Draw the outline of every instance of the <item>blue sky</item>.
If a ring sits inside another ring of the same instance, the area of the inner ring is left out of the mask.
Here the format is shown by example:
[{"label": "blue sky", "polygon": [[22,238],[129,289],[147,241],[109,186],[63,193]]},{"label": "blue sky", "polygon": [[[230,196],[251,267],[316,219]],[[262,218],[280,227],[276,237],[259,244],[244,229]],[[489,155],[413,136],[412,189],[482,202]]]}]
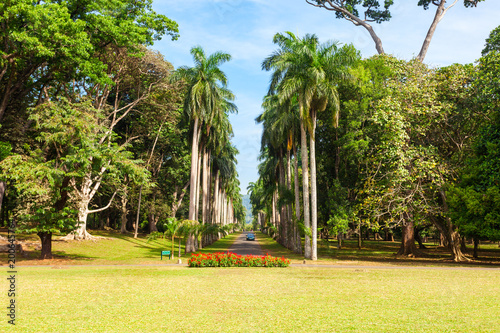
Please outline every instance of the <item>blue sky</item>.
[{"label": "blue sky", "polygon": [[[310,33],[316,34],[322,42],[333,39],[345,44],[352,43],[361,53],[364,58],[374,55],[376,51],[371,38],[364,29],[344,20],[336,19],[334,13],[308,5],[304,0],[210,0],[192,1],[154,0],[154,9],[179,23],[180,37],[176,42],[166,38],[155,43],[153,48],[159,51],[176,67],[193,65],[190,49],[196,45],[202,46],[208,55],[217,51],[229,52],[234,59],[222,66],[228,77],[229,88],[235,93],[239,114],[229,116],[235,133],[233,142],[240,152],[237,166],[242,193],[246,194],[248,183],[258,179],[257,167],[260,144],[261,127],[253,121],[261,112],[261,100],[267,92],[270,74],[260,69],[264,58],[277,49],[271,40],[276,32],[290,31],[301,36]],[[478,58],[490,31],[500,24],[500,0],[488,0],[478,4],[477,8],[466,9],[459,0],[456,6],[450,9],[438,26],[424,62],[431,66],[443,66],[455,63],[472,63]],[[392,21],[374,25],[375,30],[381,39],[386,52],[407,60],[417,55],[435,13],[434,8],[424,11],[415,1],[397,1],[391,10]]]}]

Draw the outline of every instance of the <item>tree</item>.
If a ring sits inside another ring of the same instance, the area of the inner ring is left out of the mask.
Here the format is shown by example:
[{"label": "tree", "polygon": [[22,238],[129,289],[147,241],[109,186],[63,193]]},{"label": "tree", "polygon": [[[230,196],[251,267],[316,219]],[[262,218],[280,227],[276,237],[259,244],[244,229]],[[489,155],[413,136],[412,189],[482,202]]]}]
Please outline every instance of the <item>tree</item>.
[{"label": "tree", "polygon": [[495,51],[500,51],[500,26],[498,26],[498,27],[491,31],[489,36],[486,40],[486,44],[484,49],[482,51],[482,56],[484,57],[485,56],[489,53]]},{"label": "tree", "polygon": [[382,73],[389,71],[380,90],[384,92],[379,99],[372,102],[373,112],[369,120],[371,144],[362,169],[363,185],[359,193],[361,204],[358,209],[359,217],[377,227],[381,225],[391,226],[401,226],[403,230],[403,240],[399,254],[410,255],[418,255],[420,251],[415,247],[414,226],[425,223],[430,220],[446,239],[447,245],[456,261],[467,260],[461,250],[461,239],[457,228],[448,217],[448,200],[445,193],[450,180],[456,177],[470,146],[470,139],[477,129],[482,117],[477,116],[477,109],[471,99],[471,84],[473,67],[469,65],[455,65],[440,69],[430,69],[418,61],[404,62],[383,55],[374,58],[384,61],[378,65]]},{"label": "tree", "polygon": [[[0,34],[3,46],[0,52],[0,124],[2,128],[0,139],[11,143],[14,153],[23,153],[23,144],[31,144],[33,139],[26,134],[33,121],[28,118],[30,114],[27,110],[63,96],[69,100],[94,99],[94,106],[98,109],[105,106],[105,102],[121,107],[120,90],[116,86],[118,77],[125,85],[133,80],[121,80],[117,72],[124,71],[123,58],[133,57],[136,64],[141,64],[137,60],[144,51],[141,46],[148,46],[166,34],[174,39],[178,37],[177,24],[166,17],[153,12],[151,0],[143,0],[130,3],[126,1],[100,2],[70,0],[65,2],[55,1],[34,2],[23,0],[10,0],[0,5],[0,23],[2,27]],[[121,115],[113,118],[112,127],[121,119]],[[114,110],[114,116],[124,110],[119,108]],[[129,97],[134,94],[128,86]]]},{"label": "tree", "polygon": [[[315,136],[317,113],[326,110],[328,104],[332,105],[331,110],[337,115],[333,118],[338,121],[339,102],[336,84],[348,76],[347,68],[356,61],[357,53],[351,45],[338,48],[337,43],[329,42],[320,45],[316,35],[307,35],[303,38],[297,38],[291,31],[284,34],[276,34],[272,42],[280,46],[280,50],[276,52],[264,60],[262,67],[267,70],[274,69],[270,87],[270,93],[277,93],[281,101],[289,99],[296,95],[298,97],[299,111],[301,119],[301,146],[303,169],[304,217],[304,223],[306,228],[312,227],[312,244],[309,250],[308,240],[306,235],[306,258],[317,260],[317,204],[316,181]],[[309,144],[311,167],[311,197],[309,198],[308,183],[306,129],[309,133]],[[309,199],[311,203],[311,220],[309,225]]]},{"label": "tree", "polygon": [[500,104],[498,100],[499,89],[497,73],[500,67],[500,52],[498,48],[498,27],[491,33],[483,52],[483,56],[479,61],[478,69],[473,84],[476,93],[474,101],[479,107],[489,122],[483,125],[475,139],[472,148],[472,153],[467,158],[466,164],[461,171],[459,181],[450,188],[448,193],[451,219],[458,225],[460,232],[467,236],[472,237],[474,241],[474,257],[477,258],[477,245],[479,241],[484,239],[495,240],[500,240],[500,167],[498,162],[500,158]]},{"label": "tree", "polygon": [[[74,230],[82,222],[81,217],[82,213],[81,196],[76,185],[78,180],[87,177],[89,168],[93,167],[92,159],[108,161],[105,166],[109,171],[107,177],[109,181],[120,176],[122,172],[126,173],[135,181],[139,179],[146,180],[146,175],[135,161],[131,160],[128,152],[112,141],[104,147],[95,144],[97,134],[106,129],[99,123],[100,114],[96,114],[89,103],[73,104],[63,100],[58,103],[46,103],[34,110],[31,118],[34,122],[40,144],[39,148],[22,154],[13,154],[1,162],[3,172],[19,194],[18,214],[20,221],[20,229],[30,232],[37,232],[42,241],[42,259],[51,258],[51,238],[53,233]],[[85,213],[90,213],[87,202]]]},{"label": "tree", "polygon": [[[174,73],[173,80],[184,80],[187,86],[184,102],[184,110],[189,116],[193,122],[191,158],[190,197],[189,220],[197,220],[198,187],[200,174],[199,146],[202,128],[203,125],[211,126],[211,121],[216,111],[220,109],[225,104],[230,104],[234,97],[232,93],[227,87],[227,81],[226,74],[218,67],[232,58],[228,53],[217,52],[207,57],[201,47],[192,47],[191,52],[195,63],[195,67],[181,67]],[[188,247],[187,252],[195,251],[189,245]]]},{"label": "tree", "polygon": [[54,0],[39,2],[24,0],[6,0],[0,6],[0,23],[2,27],[0,37],[3,46],[0,52],[0,124],[6,115],[15,116],[17,109],[8,107],[17,100],[25,98],[34,99],[32,106],[36,105],[42,91],[63,78],[90,79],[100,83],[109,82],[104,64],[97,55],[109,46],[126,47],[141,45],[150,45],[167,33],[175,40],[178,36],[177,23],[160,14],[155,13],[152,9],[152,0],[103,2],[72,0],[63,2]]},{"label": "tree", "polygon": [[[368,31],[374,42],[378,53],[381,54],[385,53],[380,39],[370,24],[371,22],[380,23],[391,20],[390,7],[394,4],[394,0],[384,0],[382,6],[381,1],[365,0],[306,0],[307,3],[313,6],[336,12],[336,18],[345,19],[351,22],[356,26],[361,26]],[[446,0],[419,0],[417,4],[427,10],[431,3],[437,7],[434,19],[429,28],[420,51],[417,57],[419,61],[423,62],[429,46],[437,26],[448,10],[452,8],[459,0],[454,0],[450,5],[446,6]],[[464,0],[463,2],[465,7],[476,7],[478,2],[485,0]],[[360,15],[361,7],[365,8],[363,14]]]}]

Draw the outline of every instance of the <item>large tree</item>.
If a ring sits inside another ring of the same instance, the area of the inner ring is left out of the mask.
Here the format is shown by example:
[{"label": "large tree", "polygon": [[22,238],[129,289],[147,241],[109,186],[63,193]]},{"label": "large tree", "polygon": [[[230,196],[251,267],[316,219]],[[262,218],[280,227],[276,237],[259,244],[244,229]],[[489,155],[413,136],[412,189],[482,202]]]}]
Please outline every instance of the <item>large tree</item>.
[{"label": "large tree", "polygon": [[[190,193],[189,220],[198,221],[197,208],[200,171],[200,149],[199,145],[204,125],[210,126],[214,116],[224,103],[230,104],[234,97],[232,93],[227,87],[227,78],[225,74],[219,67],[232,58],[229,54],[221,52],[217,52],[207,57],[204,51],[199,45],[190,49],[195,65],[194,67],[180,67],[174,74],[174,80],[182,79],[186,85],[186,92],[184,102],[184,110],[189,116],[193,122],[192,129],[191,169],[190,184]],[[192,237],[190,236],[188,253],[196,250],[191,245]]]},{"label": "large tree", "polygon": [[[376,49],[379,54],[385,53],[381,40],[374,30],[371,24],[372,22],[379,23],[390,20],[391,16],[390,7],[394,4],[394,0],[386,0],[382,1],[374,0],[306,0],[307,4],[335,12],[336,18],[348,20],[356,26],[360,26],[366,29],[374,41]],[[455,0],[447,6],[447,0],[418,0],[417,5],[423,7],[426,11],[432,3],[436,8],[435,16],[429,28],[417,58],[419,61],[423,61],[425,57],[433,36],[438,24],[443,18],[448,10],[455,6],[459,0]],[[485,0],[463,0],[464,7],[476,7],[478,3]]]},{"label": "large tree", "polygon": [[450,200],[450,214],[453,220],[458,226],[460,232],[467,236],[472,237],[474,241],[474,257],[477,257],[477,247],[479,240],[500,240],[500,234],[500,105],[498,97],[500,93],[498,74],[500,67],[500,49],[498,39],[499,27],[492,31],[483,51],[483,56],[479,61],[473,85],[475,89],[475,103],[480,109],[488,122],[479,130],[472,146],[472,153],[467,156],[467,162],[460,173],[459,181],[451,187],[448,193]]},{"label": "large tree", "polygon": [[[353,47],[347,46],[339,48],[337,42],[328,42],[321,45],[316,35],[307,35],[303,38],[299,38],[290,32],[283,34],[277,33],[272,41],[281,48],[263,61],[262,67],[267,70],[273,70],[270,88],[270,93],[277,93],[282,102],[297,96],[301,121],[301,146],[303,169],[304,217],[305,228],[311,228],[312,245],[310,249],[306,237],[306,258],[317,260],[317,212],[315,136],[317,113],[325,110],[329,104],[335,114],[334,119],[338,120],[339,106],[339,100],[336,85],[348,76],[348,67],[355,62],[357,54]],[[310,172],[311,182],[311,197],[308,192],[307,139],[306,129],[309,133],[309,145],[311,168]],[[309,222],[309,200],[311,204],[311,219]]]},{"label": "large tree", "polygon": [[[46,1],[8,0],[0,3],[0,38],[2,46],[0,50],[0,125],[3,129],[0,133],[0,140],[10,142],[15,153],[22,153],[22,146],[33,143],[27,132],[34,120],[29,120],[29,108],[38,106],[52,99],[64,96],[70,100],[79,94],[95,101],[94,105],[98,110],[108,102],[113,105],[120,100],[116,85],[120,70],[123,70],[123,63],[117,65],[109,63],[110,57],[134,56],[136,61],[142,52],[141,45],[149,46],[166,34],[174,39],[178,37],[177,23],[153,11],[151,0],[129,1],[88,1],[72,0],[63,2],[54,0]],[[5,187],[5,183],[0,182],[0,188]],[[109,96],[116,101],[108,101]]]}]

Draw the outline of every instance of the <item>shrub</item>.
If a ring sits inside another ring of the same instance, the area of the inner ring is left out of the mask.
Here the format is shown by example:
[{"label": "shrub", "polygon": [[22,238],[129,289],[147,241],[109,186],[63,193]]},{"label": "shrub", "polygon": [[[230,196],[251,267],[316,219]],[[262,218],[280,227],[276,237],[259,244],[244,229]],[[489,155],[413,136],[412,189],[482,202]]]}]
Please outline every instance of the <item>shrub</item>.
[{"label": "shrub", "polygon": [[189,267],[288,267],[290,264],[290,260],[283,257],[279,258],[277,257],[273,257],[268,254],[265,256],[258,256],[248,255],[244,256],[233,253],[216,253],[198,254],[194,253],[191,257],[188,262]]}]

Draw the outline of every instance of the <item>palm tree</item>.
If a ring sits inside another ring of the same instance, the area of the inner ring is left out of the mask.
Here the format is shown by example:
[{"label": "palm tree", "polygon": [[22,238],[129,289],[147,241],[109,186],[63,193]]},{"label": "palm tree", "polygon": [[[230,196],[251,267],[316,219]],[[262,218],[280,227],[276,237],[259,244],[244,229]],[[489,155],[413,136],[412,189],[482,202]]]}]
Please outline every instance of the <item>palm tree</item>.
[{"label": "palm tree", "polygon": [[187,85],[187,92],[184,101],[184,109],[194,122],[193,126],[191,172],[190,200],[189,217],[190,220],[196,220],[195,211],[195,198],[196,186],[192,186],[197,182],[198,146],[203,122],[209,122],[213,117],[213,110],[217,110],[226,101],[234,100],[234,96],[231,91],[227,88],[227,79],[225,73],[218,67],[225,62],[230,61],[231,57],[228,53],[217,52],[211,55],[207,58],[203,50],[199,45],[191,49],[195,65],[194,67],[180,67],[173,75],[175,81],[181,79],[185,81]]},{"label": "palm tree", "polygon": [[172,250],[171,255],[172,253],[172,258],[174,258],[174,247],[175,237],[182,225],[180,221],[179,221],[175,218],[167,218],[168,222],[166,225],[166,230],[164,234],[170,236],[172,239]]},{"label": "palm tree", "polygon": [[[235,109],[235,106],[230,101],[234,100],[234,96],[231,91],[227,88],[227,78],[224,72],[218,67],[232,58],[228,53],[217,52],[207,57],[201,46],[196,46],[191,49],[191,53],[193,57],[195,65],[194,67],[181,67],[173,74],[173,80],[183,79],[188,87],[184,101],[184,110],[189,115],[193,122],[193,126],[191,160],[190,193],[189,220],[198,220],[196,207],[199,193],[198,188],[200,171],[199,164],[199,146],[201,133],[203,124],[210,127],[215,114],[220,108],[231,109]],[[188,242],[193,242],[192,236],[188,236]],[[189,252],[195,246],[187,246]],[[228,103],[231,106],[223,106]]]},{"label": "palm tree", "polygon": [[[352,46],[338,48],[337,42],[328,42],[320,45],[317,36],[308,34],[303,38],[299,38],[289,31],[284,34],[277,33],[272,41],[281,48],[265,59],[262,65],[263,69],[273,70],[269,93],[277,93],[281,102],[296,96],[298,100],[301,125],[301,147],[303,171],[304,219],[305,228],[312,228],[312,246],[306,234],[305,257],[313,260],[317,260],[317,203],[316,180],[315,139],[316,119],[317,113],[326,110],[327,105],[331,105],[334,116],[335,123],[338,123],[339,107],[339,100],[336,86],[339,81],[348,77],[348,68],[357,59],[357,54]],[[311,170],[311,197],[309,198],[307,142],[306,128],[309,133],[309,143]],[[309,199],[311,203],[311,214],[309,220]]]}]

